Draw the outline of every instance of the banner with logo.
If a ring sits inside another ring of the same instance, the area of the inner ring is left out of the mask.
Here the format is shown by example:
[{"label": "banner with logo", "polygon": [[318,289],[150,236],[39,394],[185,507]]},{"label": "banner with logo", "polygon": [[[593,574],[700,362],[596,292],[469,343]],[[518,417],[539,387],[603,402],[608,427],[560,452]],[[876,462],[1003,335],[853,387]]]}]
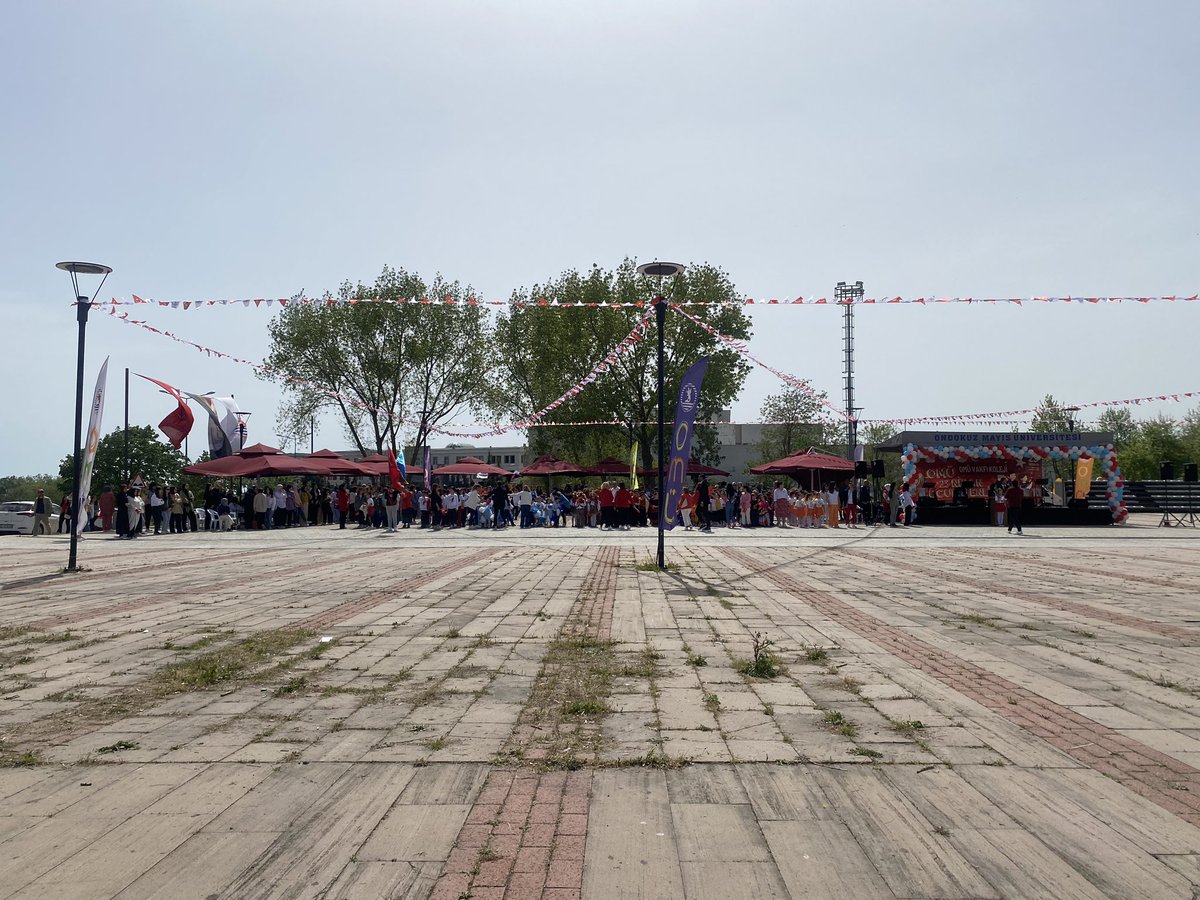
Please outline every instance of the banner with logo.
[{"label": "banner with logo", "polygon": [[1076,461],[1076,469],[1074,493],[1074,498],[1078,500],[1086,499],[1090,491],[1093,471],[1094,461],[1091,457],[1081,458]]},{"label": "banner with logo", "polygon": [[87,511],[83,506],[89,494],[96,455],[100,438],[101,421],[103,414],[108,358],[106,358],[100,370],[95,387],[85,444],[80,473],[80,480],[72,507],[72,511],[75,517],[74,527],[77,534],[81,534],[88,523]]},{"label": "banner with logo", "polygon": [[681,381],[675,411],[675,420],[671,435],[669,460],[663,491],[661,519],[662,527],[667,530],[674,528],[678,517],[678,505],[683,492],[687,466],[691,456],[691,447],[695,418],[699,403],[701,386],[709,357],[701,357],[687,370]]}]

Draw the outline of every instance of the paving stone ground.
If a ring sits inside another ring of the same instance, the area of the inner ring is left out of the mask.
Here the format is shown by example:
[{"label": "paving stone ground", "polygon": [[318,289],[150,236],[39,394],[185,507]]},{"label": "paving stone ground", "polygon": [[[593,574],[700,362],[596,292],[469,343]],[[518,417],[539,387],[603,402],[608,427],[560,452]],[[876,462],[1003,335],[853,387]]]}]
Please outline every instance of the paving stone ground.
[{"label": "paving stone ground", "polygon": [[[601,533],[591,530],[372,532],[323,528],[83,542],[85,572],[65,577],[66,538],[0,538],[0,898],[650,898],[1200,898],[1200,533],[1137,518],[1129,528],[1031,530],[1022,538],[994,529],[739,530],[669,536],[667,573],[653,569],[654,532]],[[757,643],[780,667],[773,678],[745,674]]]}]

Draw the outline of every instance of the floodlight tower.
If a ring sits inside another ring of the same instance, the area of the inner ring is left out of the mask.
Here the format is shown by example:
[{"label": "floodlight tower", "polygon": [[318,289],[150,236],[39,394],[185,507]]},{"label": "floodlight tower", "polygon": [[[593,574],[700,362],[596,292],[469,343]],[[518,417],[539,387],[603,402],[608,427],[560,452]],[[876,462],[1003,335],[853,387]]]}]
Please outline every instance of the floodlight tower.
[{"label": "floodlight tower", "polygon": [[854,406],[854,368],[853,313],[854,307],[864,296],[863,281],[857,281],[852,285],[841,281],[835,287],[835,301],[843,306],[844,318],[844,380],[845,410],[847,418],[847,435],[848,459],[855,460],[855,449],[858,443],[857,434],[857,412],[861,410]]}]

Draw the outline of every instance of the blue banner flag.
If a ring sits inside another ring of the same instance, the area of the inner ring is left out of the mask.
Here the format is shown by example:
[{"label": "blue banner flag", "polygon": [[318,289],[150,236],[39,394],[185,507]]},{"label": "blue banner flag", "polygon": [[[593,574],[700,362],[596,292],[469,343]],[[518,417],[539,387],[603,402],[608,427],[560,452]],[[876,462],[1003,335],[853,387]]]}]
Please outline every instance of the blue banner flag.
[{"label": "blue banner flag", "polygon": [[687,371],[681,380],[675,412],[675,420],[670,441],[669,463],[666,469],[662,508],[662,521],[665,531],[674,528],[678,517],[679,502],[683,492],[693,433],[694,422],[699,403],[701,385],[709,358],[701,357]]}]

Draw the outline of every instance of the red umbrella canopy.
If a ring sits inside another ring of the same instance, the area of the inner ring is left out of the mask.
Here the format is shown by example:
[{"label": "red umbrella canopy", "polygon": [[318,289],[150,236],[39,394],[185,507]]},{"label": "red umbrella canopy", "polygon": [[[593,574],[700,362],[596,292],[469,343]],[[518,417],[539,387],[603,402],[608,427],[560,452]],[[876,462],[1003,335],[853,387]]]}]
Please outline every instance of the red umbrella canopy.
[{"label": "red umbrella canopy", "polygon": [[752,467],[750,471],[755,474],[770,475],[774,474],[785,475],[796,475],[800,473],[828,473],[832,474],[853,473],[856,465],[848,459],[810,449],[793,455]]},{"label": "red umbrella canopy", "polygon": [[388,475],[389,469],[389,461],[387,455],[378,453],[366,456],[354,461],[368,474],[384,476]]},{"label": "red umbrella canopy", "polygon": [[471,456],[462,457],[455,463],[431,470],[433,475],[461,475],[472,476],[482,474],[508,477],[513,474],[507,470],[490,464],[481,459]]},{"label": "red umbrella canopy", "polygon": [[730,472],[711,466],[707,465],[694,458],[690,458],[687,468],[686,474],[691,475],[698,475],[702,474],[707,475],[724,476],[728,476]]},{"label": "red umbrella canopy", "polygon": [[[623,460],[610,456],[587,468],[587,474],[594,475],[620,475],[629,476],[631,468],[629,460]],[[638,467],[637,472],[639,476],[646,476],[658,474],[656,469]]]},{"label": "red umbrella canopy", "polygon": [[521,476],[581,475],[588,474],[588,469],[580,465],[559,459],[552,454],[546,454],[539,457],[529,466],[522,470]]},{"label": "red umbrella canopy", "polygon": [[321,476],[328,473],[320,462],[304,458],[295,458],[282,453],[277,449],[261,444],[255,444],[234,455],[185,467],[184,473],[212,477],[256,477],[300,474]]},{"label": "red umbrella canopy", "polygon": [[349,460],[333,451],[328,449],[323,449],[310,454],[307,458],[320,464],[325,468],[327,475],[348,475],[371,476],[376,474],[373,469],[354,461]]}]

